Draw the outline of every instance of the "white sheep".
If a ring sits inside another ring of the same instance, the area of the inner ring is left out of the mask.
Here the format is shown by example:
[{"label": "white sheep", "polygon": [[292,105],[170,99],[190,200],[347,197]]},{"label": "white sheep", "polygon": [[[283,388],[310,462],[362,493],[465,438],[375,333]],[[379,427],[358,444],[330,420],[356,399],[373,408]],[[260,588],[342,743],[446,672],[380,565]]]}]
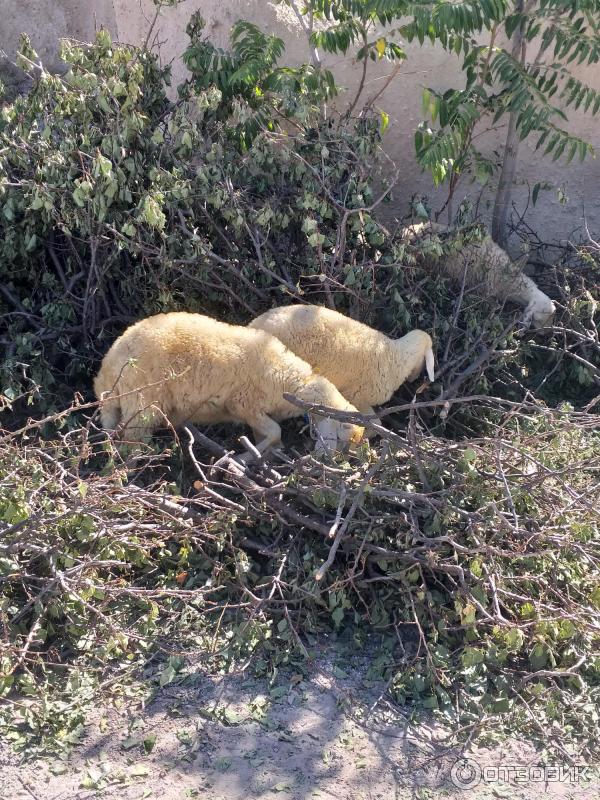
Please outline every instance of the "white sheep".
[{"label": "white sheep", "polygon": [[[466,242],[463,247],[436,259],[439,263],[441,270],[453,278],[462,281],[464,275],[465,285],[475,288],[480,286],[491,296],[503,301],[507,300],[517,303],[525,308],[521,323],[526,326],[533,324],[537,327],[542,327],[550,321],[555,312],[555,306],[552,300],[538,288],[534,281],[522,272],[523,258],[514,263],[507,253],[498,246],[488,234],[480,241]],[[406,242],[425,241],[433,236],[452,234],[452,229],[444,225],[431,222],[426,222],[409,226],[403,230],[402,237]],[[428,264],[434,257],[426,257],[425,260]]]},{"label": "white sheep", "polygon": [[[263,452],[281,441],[281,430],[276,421],[298,416],[304,412],[282,398],[285,392],[305,401],[351,412],[357,411],[327,379],[314,373],[309,365],[287,349],[279,340],[265,332],[227,324],[199,314],[175,312],[150,317],[131,326],[115,341],[104,358],[94,384],[97,399],[102,400],[101,417],[104,429],[113,429],[123,423],[123,437],[135,441],[148,440],[153,431],[165,425],[166,420],[176,427],[187,422],[207,423],[232,422],[245,423],[252,427],[259,452]],[[335,448],[338,442],[358,442],[362,436],[363,428],[315,415],[317,432],[321,439],[321,447]]]},{"label": "white sheep", "polygon": [[415,380],[426,365],[429,380],[434,381],[434,360],[431,337],[423,331],[415,329],[396,341],[378,331],[331,309],[312,305],[290,305],[269,310],[251,322],[250,327],[266,331],[276,336],[291,350],[310,364],[314,371],[324,376],[363,413],[373,414],[373,406],[386,403],[405,380]]}]

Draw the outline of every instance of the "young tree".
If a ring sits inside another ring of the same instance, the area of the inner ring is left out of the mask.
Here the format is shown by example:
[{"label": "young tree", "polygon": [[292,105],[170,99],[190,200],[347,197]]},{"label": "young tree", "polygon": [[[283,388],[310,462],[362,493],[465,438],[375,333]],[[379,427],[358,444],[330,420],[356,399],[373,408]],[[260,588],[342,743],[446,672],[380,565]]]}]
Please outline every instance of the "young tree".
[{"label": "young tree", "polygon": [[[506,242],[508,213],[519,142],[531,136],[537,137],[536,147],[555,160],[564,155],[568,163],[577,155],[581,160],[593,152],[591,145],[569,131],[567,111],[572,108],[595,114],[600,107],[600,93],[574,75],[571,66],[596,64],[600,56],[600,2],[589,0],[485,0],[457,2],[430,0],[409,3],[404,0],[302,0],[279,0],[295,10],[309,36],[312,46],[331,53],[347,52],[353,45],[363,73],[358,94],[348,110],[354,111],[365,83],[369,59],[386,58],[398,61],[405,58],[402,40],[437,43],[460,58],[466,85],[440,92],[427,88],[424,92],[424,108],[427,116],[415,133],[416,156],[420,164],[431,173],[436,185],[448,183],[447,206],[451,217],[452,202],[460,179],[468,173],[484,182],[499,173],[492,225],[493,236],[501,245]],[[502,163],[498,164],[474,143],[476,134],[484,122],[494,126],[507,121],[507,132]],[[535,202],[541,184],[535,184],[533,198]],[[389,79],[400,70],[398,62]]]}]

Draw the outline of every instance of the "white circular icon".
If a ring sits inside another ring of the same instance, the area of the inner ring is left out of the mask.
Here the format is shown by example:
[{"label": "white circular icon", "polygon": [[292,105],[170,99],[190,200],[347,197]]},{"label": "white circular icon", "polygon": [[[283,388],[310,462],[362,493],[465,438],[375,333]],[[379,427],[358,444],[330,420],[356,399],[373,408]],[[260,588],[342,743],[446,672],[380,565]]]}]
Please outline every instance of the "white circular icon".
[{"label": "white circular icon", "polygon": [[451,769],[450,775],[452,783],[456,788],[463,789],[471,789],[477,786],[481,782],[482,772],[480,767],[475,761],[465,758],[455,762]]}]

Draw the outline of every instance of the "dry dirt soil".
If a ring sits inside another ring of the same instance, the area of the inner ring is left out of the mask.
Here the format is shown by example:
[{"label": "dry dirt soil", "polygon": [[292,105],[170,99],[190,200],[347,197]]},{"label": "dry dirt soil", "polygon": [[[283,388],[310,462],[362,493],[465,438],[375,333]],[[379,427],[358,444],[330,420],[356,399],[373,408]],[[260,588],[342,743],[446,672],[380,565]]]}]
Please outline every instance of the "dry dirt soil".
[{"label": "dry dirt soil", "polygon": [[[146,798],[161,800],[259,800],[394,800],[436,798],[485,800],[489,798],[599,800],[600,780],[591,770],[586,780],[543,781],[539,772],[529,772],[530,779],[507,768],[537,766],[541,758],[529,744],[512,740],[486,749],[471,748],[466,754],[472,763],[456,773],[460,753],[443,745],[444,731],[433,723],[412,724],[381,697],[385,687],[364,682],[368,663],[336,663],[325,649],[308,676],[290,671],[271,684],[265,679],[239,675],[216,678],[203,675],[201,668],[165,687],[143,704],[131,699],[97,708],[81,742],[66,759],[48,758],[28,762],[0,747],[0,799],[5,800],[142,800]],[[460,789],[455,780],[473,778],[472,767],[489,771],[474,787]]]}]

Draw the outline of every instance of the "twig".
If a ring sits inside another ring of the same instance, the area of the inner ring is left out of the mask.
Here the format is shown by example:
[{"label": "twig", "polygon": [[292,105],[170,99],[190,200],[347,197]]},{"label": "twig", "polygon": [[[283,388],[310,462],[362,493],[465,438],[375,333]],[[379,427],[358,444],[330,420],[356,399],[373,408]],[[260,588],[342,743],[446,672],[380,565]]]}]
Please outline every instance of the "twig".
[{"label": "twig", "polygon": [[399,61],[394,68],[387,77],[382,87],[369,99],[365,105],[365,110],[372,108],[377,101],[387,89],[390,84],[398,74],[402,66],[402,61]]},{"label": "twig", "polygon": [[[366,487],[379,469],[385,457],[383,454],[373,466],[369,469],[356,494],[344,521],[338,529],[326,560],[315,572],[314,577],[317,582],[321,581],[332,564],[341,541],[348,528],[350,522],[355,514],[359,504],[363,498]],[[331,538],[331,529],[328,535]]]}]

